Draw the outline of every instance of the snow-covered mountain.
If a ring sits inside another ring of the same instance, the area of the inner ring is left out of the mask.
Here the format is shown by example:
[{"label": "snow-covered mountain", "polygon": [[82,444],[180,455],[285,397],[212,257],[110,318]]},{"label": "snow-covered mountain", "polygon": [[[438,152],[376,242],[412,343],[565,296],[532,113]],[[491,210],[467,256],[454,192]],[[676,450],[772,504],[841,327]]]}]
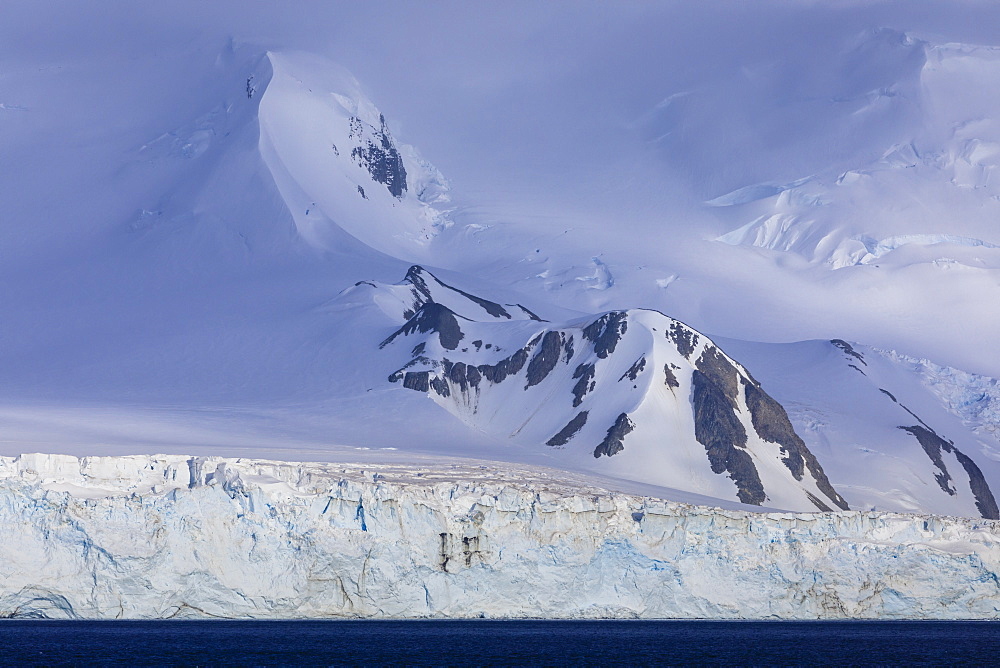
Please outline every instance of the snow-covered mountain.
[{"label": "snow-covered mountain", "polygon": [[747,371],[701,334],[661,313],[645,310],[615,311],[566,323],[548,323],[519,305],[498,305],[447,285],[419,266],[413,266],[401,285],[385,286],[361,283],[350,292],[367,291],[372,302],[406,321],[378,346],[396,359],[408,358],[387,380],[428,395],[470,427],[526,445],[539,445],[566,450],[565,462],[626,478],[745,503],[796,509],[846,509],[847,504],[831,486],[819,462],[793,430],[783,408],[766,393]]},{"label": "snow-covered mountain", "polygon": [[[553,324],[518,304],[498,304],[442,282],[420,266],[413,266],[399,284],[358,283],[337,299],[369,306],[399,325],[379,343],[378,359],[391,384],[426,395],[472,429],[529,449],[551,449],[558,465],[743,503],[801,510],[857,507],[1000,518],[990,482],[997,485],[996,446],[991,447],[910,372],[879,353],[838,340],[773,345],[729,340],[722,344],[764,375],[765,384],[703,334],[661,313],[647,310],[615,311]],[[767,393],[775,387],[784,406]],[[422,411],[433,413],[433,404],[427,402]]]},{"label": "snow-covered mountain", "polygon": [[[842,341],[811,341],[792,344],[763,344],[726,340],[723,345],[746,361],[787,410],[795,429],[824,466],[833,484],[853,508],[889,508],[904,512],[933,507],[936,513],[999,518],[994,490],[1000,489],[997,477],[997,443],[978,428],[987,421],[971,420],[942,398],[941,391],[948,392],[944,372],[937,379],[922,382],[913,367],[866,347]],[[981,393],[975,399],[989,401]]]},{"label": "snow-covered mountain", "polygon": [[383,115],[363,93],[359,83],[340,66],[306,54],[268,53],[266,58],[272,72],[269,78],[248,77],[248,96],[259,90],[261,96],[259,116],[261,153],[294,219],[298,232],[312,245],[326,249],[338,244],[337,231],[344,230],[370,247],[390,254],[419,257],[422,250],[438,231],[449,224],[445,211],[435,207],[448,203],[449,182],[411,146],[396,143]]},{"label": "snow-covered mountain", "polygon": [[[384,69],[373,62],[370,35],[441,35],[432,21],[360,30],[366,20],[344,11],[338,40],[267,39],[268,29],[158,35],[152,46],[76,45],[80,58],[45,49],[10,59],[0,100],[0,251],[0,420],[5,452],[259,454],[278,459],[463,456],[550,465],[658,490],[656,494],[801,511],[855,508],[996,518],[1000,449],[996,444],[1000,323],[994,170],[1000,138],[995,109],[996,47],[988,34],[942,38],[840,17],[810,46],[727,37],[690,43],[640,31],[646,18],[624,9],[599,23],[617,46],[555,61],[540,69],[511,68],[467,54],[429,66],[416,47]],[[647,65],[649,41],[665,48],[708,49],[661,60],[690,64],[690,75]]]}]

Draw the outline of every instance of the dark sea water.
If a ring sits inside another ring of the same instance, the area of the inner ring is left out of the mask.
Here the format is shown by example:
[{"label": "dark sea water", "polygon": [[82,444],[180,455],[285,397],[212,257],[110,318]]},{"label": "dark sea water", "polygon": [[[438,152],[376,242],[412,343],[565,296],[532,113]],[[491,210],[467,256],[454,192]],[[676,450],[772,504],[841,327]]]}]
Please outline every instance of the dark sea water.
[{"label": "dark sea water", "polygon": [[251,666],[412,665],[416,666],[581,665],[606,666],[629,665],[1000,665],[1000,622],[793,622],[635,621],[144,621],[117,622],[0,620],[0,665],[230,665]]}]

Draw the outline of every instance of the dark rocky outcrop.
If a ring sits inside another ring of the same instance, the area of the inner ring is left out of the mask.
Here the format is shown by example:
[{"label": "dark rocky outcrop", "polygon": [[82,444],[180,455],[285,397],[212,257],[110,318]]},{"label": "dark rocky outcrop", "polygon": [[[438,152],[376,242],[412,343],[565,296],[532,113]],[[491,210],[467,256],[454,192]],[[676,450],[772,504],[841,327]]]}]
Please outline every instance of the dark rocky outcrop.
[{"label": "dark rocky outcrop", "polygon": [[384,116],[380,115],[380,128],[370,127],[374,138],[364,138],[364,122],[355,116],[350,118],[350,138],[364,143],[352,149],[351,155],[357,164],[368,172],[373,180],[386,186],[393,197],[401,200],[407,189],[406,173],[402,157],[399,153],[385,123]]},{"label": "dark rocky outcrop", "polygon": [[760,437],[767,441],[779,444],[783,455],[782,461],[791,472],[796,480],[802,480],[805,466],[803,451],[807,451],[806,446],[794,431],[783,407],[758,387],[748,383],[745,387],[745,397],[747,406],[750,412],[754,429]]},{"label": "dark rocky outcrop", "polygon": [[856,351],[850,344],[843,340],[839,339],[834,339],[829,342],[846,353],[845,354],[858,360],[864,365],[868,366],[862,354]]},{"label": "dark rocky outcrop", "polygon": [[644,356],[638,359],[619,379],[619,383],[626,378],[632,381],[636,380],[638,376],[643,370],[646,364],[646,360]]},{"label": "dark rocky outcrop", "polygon": [[[512,315],[503,305],[487,300],[445,283],[419,265],[412,265],[403,279],[412,285],[414,290],[414,310],[425,303],[435,301],[432,288],[428,284],[425,275],[429,277],[441,287],[457,294],[478,305],[495,318],[513,319]],[[544,320],[520,304],[507,304],[510,306],[518,308],[532,320],[544,322]]]},{"label": "dark rocky outcrop", "polygon": [[712,471],[717,474],[728,472],[730,478],[736,483],[738,499],[744,503],[760,505],[767,499],[758,473],[750,455],[746,452],[747,436],[745,428],[736,415],[734,401],[726,394],[726,388],[710,375],[696,368],[692,375],[695,430],[695,437],[705,447]]},{"label": "dark rocky outcrop", "polygon": [[508,377],[517,374],[524,366],[528,360],[528,354],[527,349],[521,348],[510,356],[500,361],[493,365],[479,365],[477,368],[484,378],[494,384],[503,382]]},{"label": "dark rocky outcrop", "polygon": [[681,385],[680,384],[674,372],[672,364],[665,364],[663,368],[666,386],[672,389],[677,388]]},{"label": "dark rocky outcrop", "polygon": [[825,512],[832,512],[831,508],[814,495],[808,491],[804,490],[807,497],[820,511]]},{"label": "dark rocky outcrop", "polygon": [[603,315],[582,330],[583,337],[594,344],[594,350],[598,357],[604,359],[614,352],[618,342],[627,330],[627,313],[623,311],[614,311]]},{"label": "dark rocky outcrop", "polygon": [[559,361],[562,348],[562,338],[559,332],[551,331],[545,333],[538,350],[528,365],[525,390],[538,384],[555,368]]},{"label": "dark rocky outcrop", "polygon": [[[848,505],[832,486],[818,461],[795,431],[783,407],[763,391],[755,380],[745,376],[714,346],[708,345],[696,362],[692,379],[696,439],[705,446],[714,473],[727,472],[737,485],[739,500],[760,506],[766,498],[759,473],[746,449],[748,433],[737,415],[740,410],[738,402],[740,384],[744,387],[744,396],[755,432],[763,439],[781,446],[783,461],[796,480],[802,480],[805,470],[809,470],[819,489],[839,508],[847,509]],[[813,502],[820,510],[827,504]]]},{"label": "dark rocky outcrop", "polygon": [[724,395],[731,404],[734,410],[737,410],[736,402],[739,388],[739,373],[737,369],[721,352],[717,347],[709,345],[705,348],[695,365],[697,370],[706,376]]},{"label": "dark rocky outcrop", "polygon": [[935,479],[942,490],[952,496],[958,492],[952,485],[952,479],[941,456],[942,450],[950,452],[950,444],[935,433],[921,426],[904,427],[898,427],[915,437],[938,471],[935,475]]},{"label": "dark rocky outcrop", "polygon": [[635,427],[634,423],[630,419],[627,414],[621,413],[618,417],[615,422],[608,430],[606,436],[594,451],[594,457],[598,458],[603,455],[612,456],[624,450],[624,440],[627,434],[633,431]]},{"label": "dark rocky outcrop", "polygon": [[556,434],[546,442],[546,445],[553,446],[560,446],[564,445],[586,424],[588,416],[588,411],[582,411],[575,416]]},{"label": "dark rocky outcrop", "polygon": [[440,396],[445,397],[449,397],[451,394],[450,388],[446,379],[439,376],[432,376],[430,379],[430,389],[432,390]]},{"label": "dark rocky outcrop", "polygon": [[925,422],[915,413],[906,406],[906,405],[899,403],[899,406],[916,420],[923,427],[929,432],[936,434],[936,431],[933,429]]},{"label": "dark rocky outcrop", "polygon": [[474,387],[478,387],[482,378],[482,375],[478,368],[474,366],[468,365],[466,368],[466,379],[470,386]]},{"label": "dark rocky outcrop", "polygon": [[529,319],[541,322],[545,322],[542,318],[527,308],[520,304],[513,304],[518,308],[527,315]]},{"label": "dark rocky outcrop", "polygon": [[481,298],[454,287],[445,283],[419,265],[414,265],[409,268],[404,280],[410,283],[419,294],[420,303],[434,302],[433,293],[424,277],[424,273],[429,276],[442,287],[456,293],[477,304],[493,317],[498,318],[512,319],[512,315],[500,304]]},{"label": "dark rocky outcrop", "polygon": [[746,452],[747,438],[746,430],[738,418],[737,394],[739,385],[738,370],[713,346],[707,346],[699,358],[692,376],[692,387],[695,428],[695,437],[706,449],[712,471],[718,474],[727,472],[737,486],[737,496],[742,503],[760,505],[767,499],[758,473],[750,455]]},{"label": "dark rocky outcrop", "polygon": [[566,365],[569,363],[574,354],[574,338],[572,334],[565,338],[564,343],[564,354],[563,361]]},{"label": "dark rocky outcrop", "polygon": [[942,451],[953,454],[965,470],[969,478],[970,489],[976,500],[976,505],[982,516],[987,519],[1000,519],[1000,513],[994,496],[980,469],[973,460],[963,453],[950,441],[944,439],[926,425],[898,427],[916,438],[938,471],[934,477],[943,491],[954,496],[957,492],[952,483],[952,477],[948,471],[941,455]]},{"label": "dark rocky outcrop", "polygon": [[596,384],[593,380],[595,373],[595,365],[585,363],[579,365],[574,372],[573,378],[578,379],[572,390],[574,396],[573,407],[578,407],[582,402],[587,393],[593,390]]},{"label": "dark rocky outcrop", "polygon": [[410,389],[426,393],[429,389],[429,371],[423,371],[421,372],[406,372],[403,377],[403,388]]},{"label": "dark rocky outcrop", "polygon": [[457,386],[462,393],[467,392],[470,387],[475,388],[479,386],[482,376],[478,369],[474,366],[460,362],[454,363],[446,359],[443,362],[443,376],[449,381],[452,386]]},{"label": "dark rocky outcrop", "polygon": [[[818,487],[838,508],[845,510],[849,509],[847,502],[836,492],[818,461],[795,431],[784,408],[775,400],[767,394],[755,383],[746,383],[745,388],[745,397],[747,406],[750,412],[754,429],[760,437],[767,441],[780,445],[783,456],[782,461],[789,469],[796,480],[802,480],[804,469],[808,468]],[[821,510],[828,509],[822,503]]]},{"label": "dark rocky outcrop", "polygon": [[699,341],[699,335],[679,322],[676,321],[671,324],[666,337],[673,342],[678,352],[688,359],[695,349]]},{"label": "dark rocky outcrop", "polygon": [[422,355],[420,355],[410,360],[406,365],[392,374],[390,374],[388,378],[389,382],[394,383],[398,382],[404,379],[405,375],[411,373],[406,370],[419,365],[430,366],[436,365],[433,361]]},{"label": "dark rocky outcrop", "polygon": [[409,335],[415,332],[425,333],[430,332],[437,332],[442,347],[449,350],[455,350],[464,336],[458,322],[459,316],[446,307],[434,302],[429,302],[422,305],[410,319],[402,327],[381,343],[379,347],[383,348],[390,344],[396,337]]},{"label": "dark rocky outcrop", "polygon": [[969,478],[970,488],[976,500],[976,505],[984,519],[1000,520],[1000,509],[984,476],[974,461],[955,447],[954,454],[965,470]]}]

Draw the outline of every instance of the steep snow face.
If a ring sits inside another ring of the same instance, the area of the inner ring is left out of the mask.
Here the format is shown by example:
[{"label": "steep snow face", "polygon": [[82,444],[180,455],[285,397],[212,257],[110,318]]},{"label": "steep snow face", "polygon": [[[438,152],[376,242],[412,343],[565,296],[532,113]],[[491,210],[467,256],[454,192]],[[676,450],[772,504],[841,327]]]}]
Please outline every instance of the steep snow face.
[{"label": "steep snow face", "polygon": [[[985,429],[976,429],[974,413],[961,414],[956,410],[959,399],[946,400],[956,392],[943,369],[932,377],[928,366],[915,366],[913,360],[839,340],[778,344],[753,344],[728,340],[725,345],[749,363],[786,408],[796,430],[822,463],[833,484],[854,508],[917,512],[933,509],[937,513],[1000,519],[994,490],[1000,468],[996,444]],[[989,401],[979,407],[988,416]],[[971,382],[967,397],[977,394]],[[981,387],[993,387],[982,378]]]},{"label": "steep snow face", "polygon": [[744,368],[697,331],[658,312],[645,310],[617,311],[562,324],[546,323],[519,305],[502,306],[444,285],[423,269],[414,266],[400,286],[368,286],[375,304],[393,304],[383,311],[402,314],[406,321],[379,346],[393,359],[408,358],[388,379],[408,389],[425,393],[472,428],[522,444],[564,450],[563,460],[592,470],[718,498],[798,510],[844,508],[848,506],[830,484],[818,461],[795,433],[783,408],[768,395]]},{"label": "steep snow face", "polygon": [[450,224],[444,208],[449,200],[449,182],[411,146],[397,144],[384,117],[362,91],[358,82],[344,68],[310,54],[270,52],[267,56],[275,72],[263,92],[259,110],[261,152],[304,238],[318,248],[337,248],[341,229],[374,249],[401,257],[421,257],[435,234]]},{"label": "steep snow face", "polygon": [[897,34],[899,38],[890,50],[919,53],[920,57],[885,88],[871,91],[867,114],[879,113],[877,109],[905,106],[918,116],[918,122],[901,123],[891,144],[880,147],[881,155],[852,165],[849,169],[813,174],[789,184],[764,184],[742,188],[708,202],[715,207],[737,207],[753,218],[739,228],[718,238],[723,242],[795,253],[834,269],[879,263],[901,264],[947,262],[978,268],[1000,269],[1000,242],[994,222],[1000,213],[1000,185],[996,171],[1000,163],[1000,118],[996,118],[996,91],[1000,78],[1000,49],[959,44],[934,45]]},{"label": "steep snow face", "polygon": [[593,485],[569,483],[558,471],[489,465],[424,466],[284,464],[270,461],[166,456],[102,458],[28,455],[0,459],[0,560],[5,566],[0,588],[0,617],[45,618],[537,617],[748,618],[799,619],[882,618],[999,619],[1000,525],[988,521],[868,512],[796,515],[722,510],[609,492]]},{"label": "steep snow face", "polygon": [[961,419],[964,425],[983,438],[983,446],[993,459],[1000,459],[1000,380],[936,364],[930,360],[913,358],[891,350],[876,350],[883,356],[914,373],[922,385],[932,393],[955,415]]}]

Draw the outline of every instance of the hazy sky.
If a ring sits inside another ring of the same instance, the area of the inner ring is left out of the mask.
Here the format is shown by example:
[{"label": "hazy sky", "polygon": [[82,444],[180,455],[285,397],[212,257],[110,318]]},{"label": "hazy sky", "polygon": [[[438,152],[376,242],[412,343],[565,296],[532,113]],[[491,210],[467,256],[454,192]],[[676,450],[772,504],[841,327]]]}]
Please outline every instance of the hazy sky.
[{"label": "hazy sky", "polygon": [[[404,140],[419,146],[465,193],[489,199],[517,189],[525,197],[573,200],[605,187],[626,189],[647,178],[684,182],[673,194],[708,199],[753,179],[794,178],[811,165],[784,162],[785,174],[767,173],[775,158],[761,153],[761,131],[747,138],[755,95],[808,95],[821,90],[809,84],[827,52],[842,51],[864,31],[885,27],[946,41],[1000,44],[1000,4],[989,2],[505,2],[501,3],[437,2],[182,1],[166,3],[103,0],[83,3],[6,0],[0,14],[0,55],[11,64],[27,60],[58,62],[131,54],[136,58],[217,43],[221,49],[228,37],[266,49],[304,49],[328,55],[352,70]],[[698,141],[650,145],[659,132],[655,106],[671,96],[692,94],[714,109],[706,121],[696,104],[692,118],[720,126],[698,128]],[[830,127],[821,113],[810,119],[800,114],[784,136],[771,142],[822,141]],[[731,150],[720,160],[721,144]]]}]

